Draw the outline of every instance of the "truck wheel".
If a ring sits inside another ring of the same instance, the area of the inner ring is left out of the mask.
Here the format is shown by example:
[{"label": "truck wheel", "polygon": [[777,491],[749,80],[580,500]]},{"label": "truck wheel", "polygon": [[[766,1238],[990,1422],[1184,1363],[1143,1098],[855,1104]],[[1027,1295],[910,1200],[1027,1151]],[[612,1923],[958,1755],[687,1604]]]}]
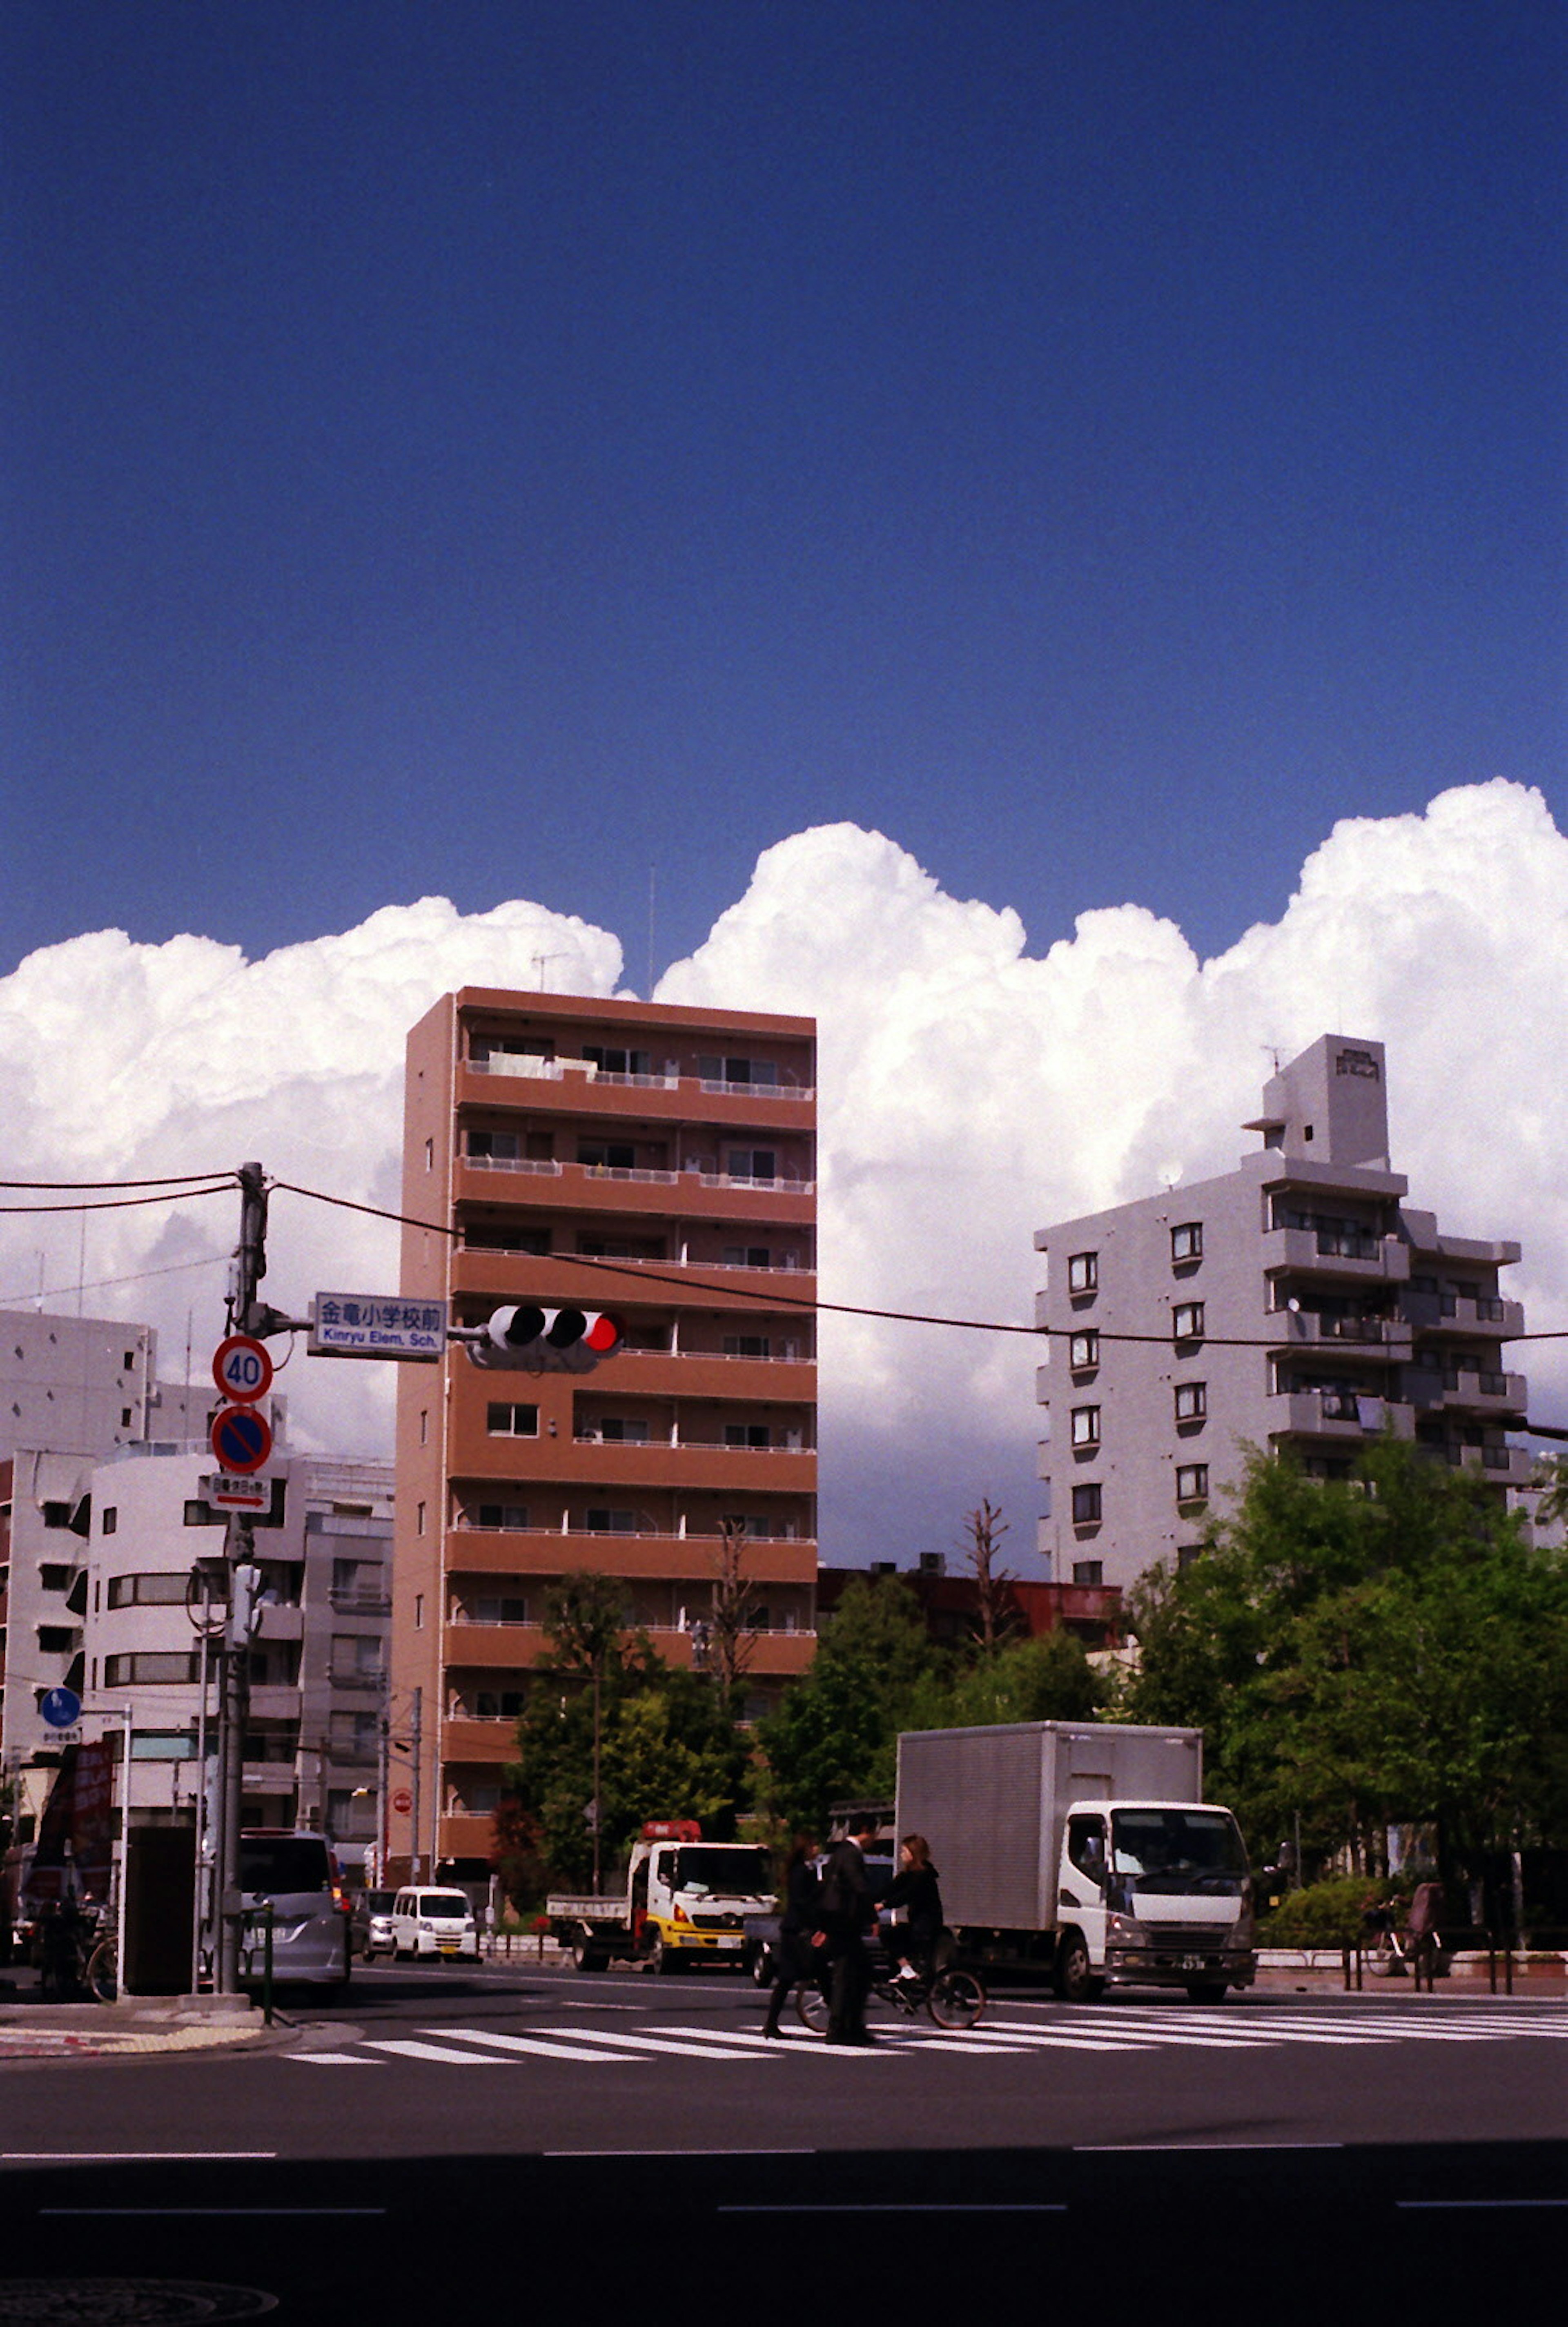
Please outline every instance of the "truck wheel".
[{"label": "truck wheel", "polygon": [[667,1947],[661,1938],[656,1937],[650,1945],[648,1959],[649,1967],[656,1977],[669,1977],[684,1969],[684,1963],[678,1953]]},{"label": "truck wheel", "polygon": [[590,1934],[585,1928],[578,1927],[570,1943],[571,1958],[575,1969],[585,1972],[595,1972],[603,1969],[608,1960],[607,1954],[593,1943]]},{"label": "truck wheel", "polygon": [[1058,1958],[1056,1977],[1057,1993],[1061,1999],[1072,2004],[1086,2004],[1097,2001],[1104,1993],[1105,1980],[1094,1973],[1087,1944],[1080,1933],[1071,1930],[1063,1937]]}]

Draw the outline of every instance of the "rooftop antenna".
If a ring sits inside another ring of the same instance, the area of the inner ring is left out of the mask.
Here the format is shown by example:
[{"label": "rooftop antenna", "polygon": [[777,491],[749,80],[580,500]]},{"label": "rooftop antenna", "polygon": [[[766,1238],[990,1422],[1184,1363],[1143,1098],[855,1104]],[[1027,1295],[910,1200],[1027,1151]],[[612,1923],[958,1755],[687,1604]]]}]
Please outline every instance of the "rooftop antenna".
[{"label": "rooftop antenna", "polygon": [[539,990],[545,990],[545,971],[547,965],[557,959],[566,958],[565,952],[537,953],[531,958],[537,975]]},{"label": "rooftop antenna", "polygon": [[655,937],[656,867],[650,865],[649,874],[647,998],[651,999],[654,980]]},{"label": "rooftop antenna", "polygon": [[1271,1058],[1274,1075],[1277,1077],[1281,1070],[1281,1046],[1269,1042],[1265,1042],[1261,1046]]}]

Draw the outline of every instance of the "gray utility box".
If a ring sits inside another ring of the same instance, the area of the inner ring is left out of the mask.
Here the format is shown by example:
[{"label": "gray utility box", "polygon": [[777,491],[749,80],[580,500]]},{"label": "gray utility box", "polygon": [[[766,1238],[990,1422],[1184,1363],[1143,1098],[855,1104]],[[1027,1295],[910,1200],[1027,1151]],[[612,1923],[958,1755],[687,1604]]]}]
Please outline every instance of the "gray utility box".
[{"label": "gray utility box", "polygon": [[898,1743],[897,1831],[924,1835],[938,1872],[948,1925],[1045,1933],[1056,1929],[1063,1826],[1068,1805],[1087,1801],[1196,1804],[1202,1799],[1202,1741],[1200,1730],[1060,1722],[901,1733]]}]

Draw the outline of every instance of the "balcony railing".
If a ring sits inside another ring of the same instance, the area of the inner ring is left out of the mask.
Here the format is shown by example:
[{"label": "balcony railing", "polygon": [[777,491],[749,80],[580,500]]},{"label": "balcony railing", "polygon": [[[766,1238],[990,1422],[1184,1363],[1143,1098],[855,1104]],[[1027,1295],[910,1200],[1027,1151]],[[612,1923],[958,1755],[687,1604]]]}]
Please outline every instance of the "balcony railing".
[{"label": "balcony railing", "polygon": [[382,1669],[367,1670],[333,1665],[329,1668],[329,1682],[333,1687],[380,1692],[386,1687],[386,1675]]},{"label": "balcony railing", "polygon": [[[695,1528],[682,1534],[667,1528],[593,1529],[549,1524],[519,1528],[501,1526],[482,1526],[461,1515],[453,1521],[450,1533],[490,1536],[518,1534],[602,1543],[620,1541],[651,1541],[717,1547],[724,1540],[717,1531],[705,1532]],[[816,1538],[807,1532],[765,1534],[748,1528],[742,1540],[744,1545],[788,1543],[810,1544]]]},{"label": "balcony railing", "polygon": [[661,1435],[635,1438],[603,1435],[592,1428],[574,1434],[574,1444],[672,1451],[766,1455],[816,1454],[817,1449],[800,1444],[738,1444],[728,1442]]}]

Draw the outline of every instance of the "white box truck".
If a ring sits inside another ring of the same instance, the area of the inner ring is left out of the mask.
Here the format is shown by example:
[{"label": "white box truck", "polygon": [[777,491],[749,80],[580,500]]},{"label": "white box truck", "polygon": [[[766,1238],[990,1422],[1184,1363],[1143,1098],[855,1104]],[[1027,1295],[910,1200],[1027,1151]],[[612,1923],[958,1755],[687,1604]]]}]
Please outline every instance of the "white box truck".
[{"label": "white box truck", "polygon": [[897,1832],[923,1834],[938,1869],[946,1919],[966,1961],[1049,1969],[1065,1999],[1093,2002],[1109,1985],[1181,1987],[1193,2001],[1212,2002],[1255,1979],[1252,1884],[1242,1836],[1229,1809],[1202,1802],[1201,1732],[1106,1724],[1046,1722],[901,1734],[898,1749]]}]

